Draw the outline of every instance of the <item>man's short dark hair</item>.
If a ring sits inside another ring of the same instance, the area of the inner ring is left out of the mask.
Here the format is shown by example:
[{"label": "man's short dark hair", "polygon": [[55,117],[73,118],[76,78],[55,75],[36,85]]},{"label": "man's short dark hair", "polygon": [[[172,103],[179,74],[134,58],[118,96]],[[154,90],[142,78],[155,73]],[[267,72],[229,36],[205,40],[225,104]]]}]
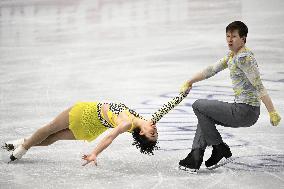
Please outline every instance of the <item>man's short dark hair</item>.
[{"label": "man's short dark hair", "polygon": [[[232,32],[236,30],[238,31],[239,35],[241,38],[244,37],[246,38],[247,37],[248,32],[248,28],[243,22],[239,21],[235,21],[231,23],[226,27],[226,33],[228,32]],[[246,40],[245,38],[245,43],[246,41]]]}]

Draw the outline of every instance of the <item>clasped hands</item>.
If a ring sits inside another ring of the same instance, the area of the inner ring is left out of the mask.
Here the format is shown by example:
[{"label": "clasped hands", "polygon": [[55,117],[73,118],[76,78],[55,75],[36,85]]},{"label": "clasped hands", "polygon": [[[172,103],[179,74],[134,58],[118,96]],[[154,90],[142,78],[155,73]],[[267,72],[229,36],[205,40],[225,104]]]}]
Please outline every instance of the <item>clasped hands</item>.
[{"label": "clasped hands", "polygon": [[180,90],[180,93],[184,94],[188,94],[192,88],[192,84],[188,81],[184,82],[185,83],[181,86]]}]

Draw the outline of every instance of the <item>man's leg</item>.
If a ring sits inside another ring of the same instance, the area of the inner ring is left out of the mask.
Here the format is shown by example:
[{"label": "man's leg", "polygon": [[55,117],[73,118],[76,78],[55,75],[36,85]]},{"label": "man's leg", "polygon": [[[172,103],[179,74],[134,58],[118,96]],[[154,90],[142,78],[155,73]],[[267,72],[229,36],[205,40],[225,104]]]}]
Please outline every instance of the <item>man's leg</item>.
[{"label": "man's leg", "polygon": [[204,135],[202,132],[201,128],[199,124],[197,124],[197,128],[195,134],[192,146],[192,149],[196,149],[199,148],[204,149],[208,146],[205,140]]},{"label": "man's leg", "polygon": [[199,124],[198,123],[194,138],[191,152],[187,155],[187,157],[181,160],[180,161],[179,163],[180,169],[185,170],[187,170],[191,172],[196,172],[200,167],[203,161],[203,157],[207,144],[205,140]]},{"label": "man's leg", "polygon": [[216,128],[216,124],[217,124],[229,127],[247,127],[252,125],[258,119],[259,112],[253,110],[251,106],[242,104],[228,103],[220,101],[212,100],[201,100],[196,101],[192,106],[195,113],[198,119],[198,123],[192,147],[192,150],[185,159],[181,160],[179,164],[184,167],[192,169],[199,169],[203,159],[204,150],[208,144],[213,146],[213,152],[210,161],[205,166],[218,163],[223,157],[228,158],[232,156],[231,152],[229,147],[224,143],[220,134]]},{"label": "man's leg", "polygon": [[206,147],[207,146],[219,144],[223,142],[222,138],[220,134],[216,128],[215,121],[207,116],[199,112],[197,108],[195,107],[193,108],[195,115],[196,115],[198,120],[197,131],[195,135],[195,137],[200,135],[204,141],[205,142],[201,141],[206,144],[206,146],[202,146],[201,142],[197,144],[194,140],[192,147],[193,149],[198,147],[203,148],[205,149]]},{"label": "man's leg", "polygon": [[230,103],[214,100],[201,99],[194,102],[192,106],[195,113],[198,119],[198,124],[200,127],[205,140],[208,146],[215,145],[219,144],[223,142],[222,138],[220,134],[216,128],[216,124],[221,125],[227,127],[231,127],[235,128],[240,127],[248,127],[254,124],[258,118],[259,114],[258,107],[256,107],[256,112],[253,107],[248,105],[242,104]]},{"label": "man's leg", "polygon": [[[204,163],[208,167],[214,167],[223,157],[228,158],[232,156],[232,154],[228,145],[224,143],[220,134],[216,128],[216,124],[218,124],[227,127],[246,127],[250,126],[254,124],[258,118],[259,114],[259,107],[254,107],[244,104],[229,103],[213,100],[197,100],[192,106],[195,113],[198,119],[198,125],[200,125],[202,135],[203,135],[207,145],[212,145],[213,149],[211,157]],[[197,145],[194,142],[193,147]]]}]

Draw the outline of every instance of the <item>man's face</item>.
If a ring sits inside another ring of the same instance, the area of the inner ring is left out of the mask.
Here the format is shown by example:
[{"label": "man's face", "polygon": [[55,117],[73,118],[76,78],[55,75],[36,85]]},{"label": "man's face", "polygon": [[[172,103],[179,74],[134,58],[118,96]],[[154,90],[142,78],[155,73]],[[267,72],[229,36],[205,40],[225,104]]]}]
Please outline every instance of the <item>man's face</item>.
[{"label": "man's face", "polygon": [[240,38],[238,31],[236,30],[232,31],[228,31],[226,34],[226,38],[229,49],[235,53],[236,54],[245,44],[245,37]]}]

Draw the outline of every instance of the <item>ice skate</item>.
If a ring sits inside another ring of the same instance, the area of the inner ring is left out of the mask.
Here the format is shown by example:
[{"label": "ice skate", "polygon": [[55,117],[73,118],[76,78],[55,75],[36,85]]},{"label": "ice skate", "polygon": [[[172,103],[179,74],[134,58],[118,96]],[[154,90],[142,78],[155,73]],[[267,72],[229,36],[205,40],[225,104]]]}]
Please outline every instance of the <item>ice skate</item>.
[{"label": "ice skate", "polygon": [[185,159],[181,160],[180,160],[179,164],[179,168],[182,170],[187,171],[191,173],[197,173],[197,169],[198,171],[203,161],[204,151],[206,150],[200,149],[193,149],[188,155]]},{"label": "ice skate", "polygon": [[10,161],[9,163],[22,158],[22,156],[28,151],[21,145],[17,147],[10,156]]},{"label": "ice skate", "polygon": [[9,141],[7,141],[2,147],[2,149],[4,149],[8,151],[12,151],[16,149],[18,147],[24,143],[24,138],[15,140]]},{"label": "ice skate", "polygon": [[225,143],[220,143],[222,144],[216,145],[211,146],[213,147],[212,153],[210,158],[206,161],[205,162],[206,167],[211,170],[214,169],[215,169],[228,163],[232,161],[233,160],[231,151],[230,150],[229,146]]}]

